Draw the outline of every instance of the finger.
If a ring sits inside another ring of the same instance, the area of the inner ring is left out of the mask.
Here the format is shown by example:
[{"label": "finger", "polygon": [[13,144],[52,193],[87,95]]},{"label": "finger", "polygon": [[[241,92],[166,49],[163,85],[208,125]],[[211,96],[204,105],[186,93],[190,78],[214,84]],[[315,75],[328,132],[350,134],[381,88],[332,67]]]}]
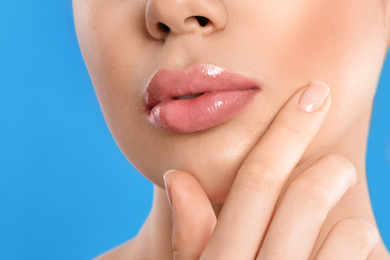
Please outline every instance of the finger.
[{"label": "finger", "polygon": [[209,201],[205,193],[197,180],[193,176],[188,173],[179,171],[172,171],[164,174],[165,183],[172,210],[173,228],[173,240],[174,260],[198,260],[214,229],[216,222],[216,217]]},{"label": "finger", "polygon": [[343,260],[347,259],[362,260],[366,260],[374,249],[379,240],[379,234],[376,228],[370,223],[362,219],[347,219],[339,222],[333,227],[327,237],[319,251],[315,259],[318,260]]},{"label": "finger", "polygon": [[245,160],[238,173],[226,200],[213,235],[205,250],[204,256],[208,259],[254,259],[271,217],[278,197],[290,173],[295,167],[306,148],[318,131],[326,115],[330,105],[329,89],[325,83],[314,81],[310,86],[299,91],[289,100],[279,113],[267,131]]},{"label": "finger", "polygon": [[288,189],[283,197],[273,218],[257,259],[272,259],[276,260],[281,259],[308,259],[313,249],[322,226],[329,212],[351,186],[356,183],[357,178],[355,169],[351,163],[343,157],[335,155],[329,155],[323,157],[310,167],[289,185]]}]

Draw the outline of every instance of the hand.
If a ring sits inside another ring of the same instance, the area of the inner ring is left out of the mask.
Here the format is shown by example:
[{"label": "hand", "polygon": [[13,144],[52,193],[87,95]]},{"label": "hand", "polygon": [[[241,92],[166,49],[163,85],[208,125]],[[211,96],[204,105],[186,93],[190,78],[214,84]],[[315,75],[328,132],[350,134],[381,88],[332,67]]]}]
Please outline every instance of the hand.
[{"label": "hand", "polygon": [[[330,106],[330,98],[327,87],[324,83],[315,81],[308,87],[300,90],[287,102],[265,134],[252,150],[241,166],[217,220],[210,202],[198,181],[190,173],[175,171],[165,174],[165,183],[173,214],[173,238],[174,260],[209,259],[228,259],[241,260],[264,259],[309,259],[313,254],[313,248],[328,213],[344,194],[356,181],[356,173],[352,163],[337,155],[326,155],[311,165],[288,186],[285,193],[281,196],[282,191],[290,174],[295,168],[307,147],[320,128]],[[366,259],[374,248],[378,240],[378,233],[372,225],[362,219],[347,219],[339,222],[333,227],[316,255],[314,259]]]}]

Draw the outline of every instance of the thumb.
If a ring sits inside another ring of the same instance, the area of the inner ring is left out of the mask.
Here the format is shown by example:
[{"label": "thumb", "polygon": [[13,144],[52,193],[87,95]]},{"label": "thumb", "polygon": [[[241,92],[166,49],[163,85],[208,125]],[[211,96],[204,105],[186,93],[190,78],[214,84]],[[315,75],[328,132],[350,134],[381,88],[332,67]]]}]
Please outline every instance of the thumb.
[{"label": "thumb", "polygon": [[172,241],[174,253],[174,260],[198,260],[210,238],[216,224],[216,217],[212,208],[211,204],[199,182],[190,173],[179,171],[171,171],[164,174],[164,178],[166,189],[172,210],[173,228],[173,232]]}]

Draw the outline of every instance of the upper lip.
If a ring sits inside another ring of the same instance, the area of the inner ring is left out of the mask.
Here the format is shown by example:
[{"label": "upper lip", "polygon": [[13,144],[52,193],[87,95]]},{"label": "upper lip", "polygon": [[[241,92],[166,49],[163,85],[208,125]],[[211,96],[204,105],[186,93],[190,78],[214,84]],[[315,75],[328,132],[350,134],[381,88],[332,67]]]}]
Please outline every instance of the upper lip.
[{"label": "upper lip", "polygon": [[167,101],[174,100],[175,98],[190,95],[199,95],[212,92],[225,91],[229,91],[255,89],[260,89],[252,80],[230,71],[224,69],[214,65],[204,64],[191,67],[182,71],[164,70],[160,70],[154,74],[147,87],[145,95],[145,101],[147,109],[150,110],[156,105],[162,102]]}]

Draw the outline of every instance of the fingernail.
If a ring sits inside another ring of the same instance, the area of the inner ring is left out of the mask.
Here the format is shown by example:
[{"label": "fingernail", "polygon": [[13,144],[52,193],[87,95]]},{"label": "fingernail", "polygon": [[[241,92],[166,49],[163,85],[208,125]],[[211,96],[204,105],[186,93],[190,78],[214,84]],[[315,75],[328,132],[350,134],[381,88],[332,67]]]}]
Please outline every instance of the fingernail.
[{"label": "fingernail", "polygon": [[320,81],[313,81],[307,89],[305,90],[300,99],[299,102],[300,107],[305,111],[310,112],[314,112],[321,108],[326,99],[329,94],[329,87],[324,83]]},{"label": "fingernail", "polygon": [[171,200],[172,202],[171,189],[171,184],[169,176],[169,172],[170,173],[174,171],[176,170],[170,170],[168,171],[163,174],[163,178],[165,186],[165,190],[167,195],[168,201],[171,209],[172,211],[172,204]]}]

